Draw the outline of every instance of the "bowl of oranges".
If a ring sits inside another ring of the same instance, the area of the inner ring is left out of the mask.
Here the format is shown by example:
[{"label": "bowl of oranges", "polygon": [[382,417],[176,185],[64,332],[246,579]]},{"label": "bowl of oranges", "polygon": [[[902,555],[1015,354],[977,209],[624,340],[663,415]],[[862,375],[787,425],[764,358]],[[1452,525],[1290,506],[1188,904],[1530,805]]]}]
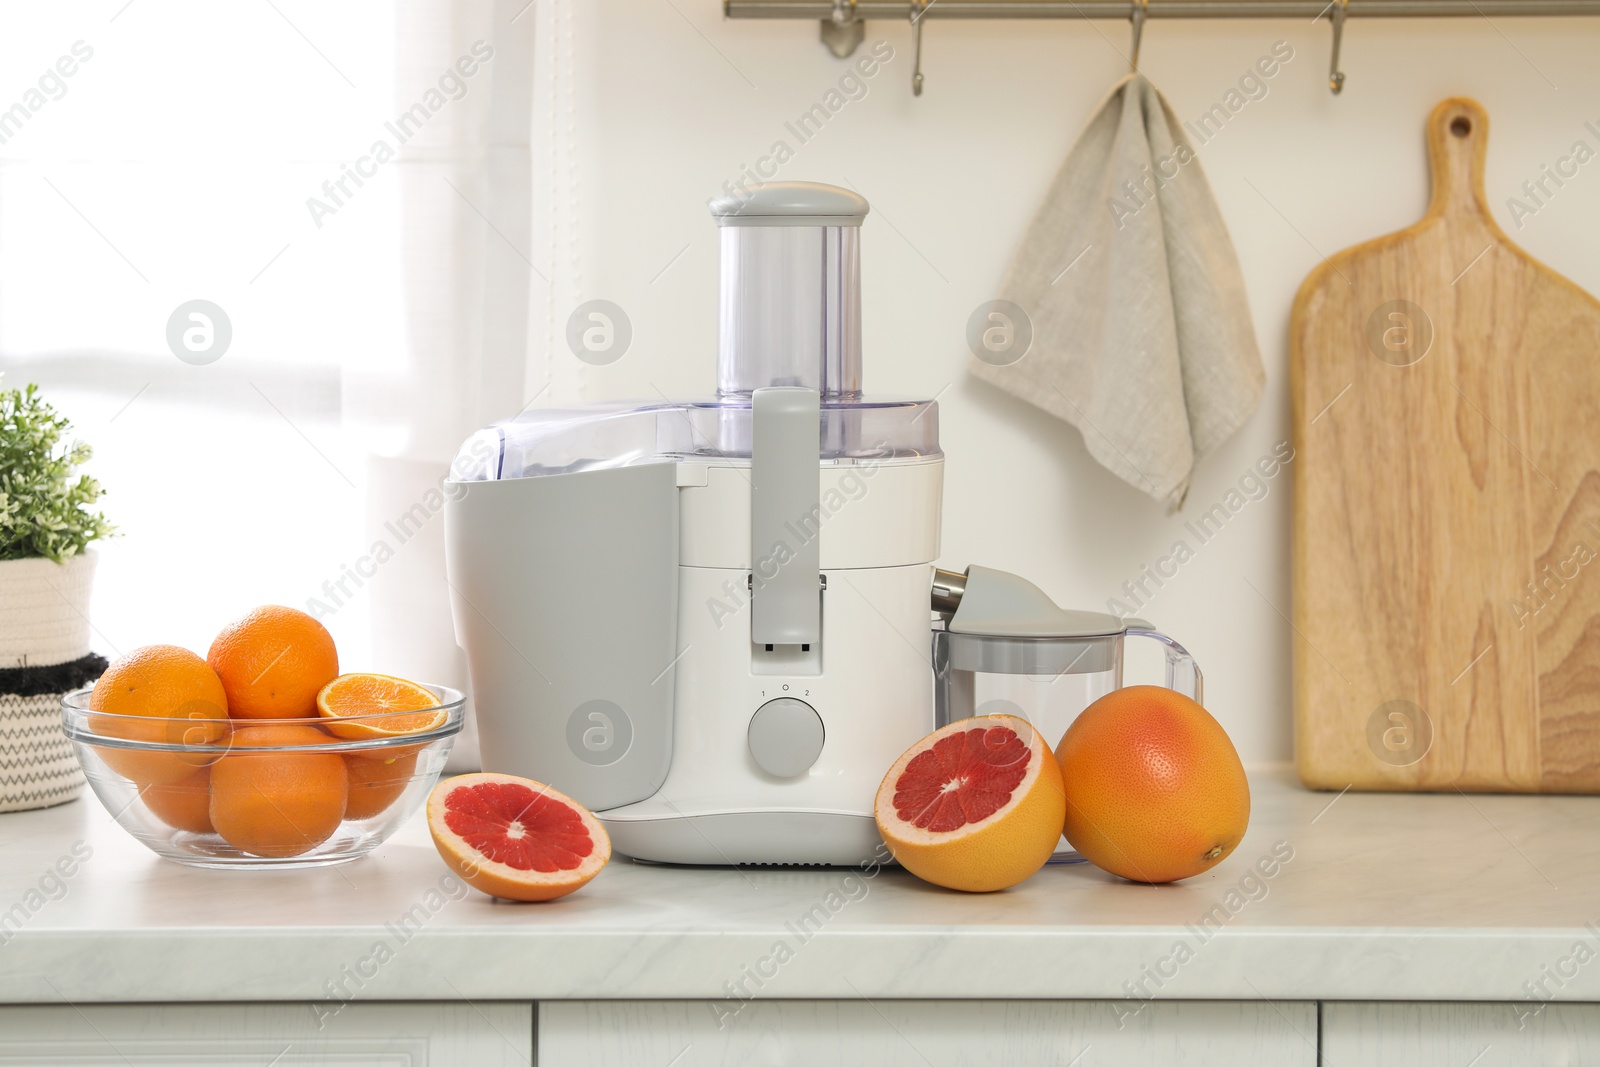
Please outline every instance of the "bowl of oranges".
[{"label": "bowl of oranges", "polygon": [[368,854],[419,808],[439,776],[464,719],[464,695],[456,690],[382,674],[341,673],[332,636],[312,616],[291,608],[267,605],[230,624],[216,637],[205,657],[173,645],[147,645],[117,659],[93,685],[63,697],[63,725],[94,793],[126,831],[163,857],[192,866],[243,868],[302,867],[344,862]]}]

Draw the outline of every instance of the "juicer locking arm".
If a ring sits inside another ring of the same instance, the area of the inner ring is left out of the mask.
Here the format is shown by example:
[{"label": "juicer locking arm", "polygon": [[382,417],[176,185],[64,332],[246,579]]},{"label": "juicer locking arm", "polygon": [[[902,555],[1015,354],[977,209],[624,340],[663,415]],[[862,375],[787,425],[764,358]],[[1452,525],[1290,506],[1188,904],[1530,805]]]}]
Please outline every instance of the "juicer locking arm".
[{"label": "juicer locking arm", "polygon": [[814,645],[821,641],[820,554],[820,477],[818,461],[819,391],[802,387],[764,387],[752,391],[751,516],[751,558],[753,578],[750,621],[752,643],[759,645]]}]

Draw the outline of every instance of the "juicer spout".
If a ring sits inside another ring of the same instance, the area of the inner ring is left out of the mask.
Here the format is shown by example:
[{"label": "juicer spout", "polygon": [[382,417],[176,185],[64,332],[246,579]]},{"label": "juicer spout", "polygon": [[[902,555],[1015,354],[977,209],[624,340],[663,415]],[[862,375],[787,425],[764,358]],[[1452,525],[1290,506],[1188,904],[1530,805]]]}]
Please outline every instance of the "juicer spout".
[{"label": "juicer spout", "polygon": [[954,615],[959,606],[965,592],[967,576],[965,572],[956,572],[936,568],[931,590],[932,606],[934,611],[948,618]]}]

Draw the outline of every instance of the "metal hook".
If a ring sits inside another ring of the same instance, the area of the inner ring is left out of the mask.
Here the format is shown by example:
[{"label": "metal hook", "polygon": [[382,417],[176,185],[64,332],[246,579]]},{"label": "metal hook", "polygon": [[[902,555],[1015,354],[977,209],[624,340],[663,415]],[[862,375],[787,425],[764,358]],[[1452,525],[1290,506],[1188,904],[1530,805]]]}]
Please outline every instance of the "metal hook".
[{"label": "metal hook", "polygon": [[1332,45],[1329,78],[1329,86],[1333,95],[1341,94],[1346,75],[1340,70],[1340,54],[1344,24],[1347,13],[1348,0],[1335,0],[1331,5],[1330,17],[1332,26]]},{"label": "metal hook", "polygon": [[831,16],[820,23],[820,38],[836,58],[845,58],[851,55],[864,40],[864,23],[857,15],[857,0],[833,0]]},{"label": "metal hook", "polygon": [[914,57],[912,79],[913,96],[921,96],[923,87],[923,75],[921,71],[922,41],[922,19],[928,7],[928,0],[912,0],[907,12],[914,31]]},{"label": "metal hook", "polygon": [[1130,19],[1132,27],[1132,39],[1130,65],[1130,70],[1137,73],[1143,27],[1147,16],[1149,0],[1135,0],[1130,6]]}]

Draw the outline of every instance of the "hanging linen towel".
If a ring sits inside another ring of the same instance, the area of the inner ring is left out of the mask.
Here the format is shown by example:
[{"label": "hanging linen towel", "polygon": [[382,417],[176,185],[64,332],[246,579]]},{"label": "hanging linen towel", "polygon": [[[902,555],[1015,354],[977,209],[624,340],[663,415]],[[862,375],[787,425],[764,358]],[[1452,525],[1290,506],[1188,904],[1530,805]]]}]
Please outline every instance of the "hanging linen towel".
[{"label": "hanging linen towel", "polygon": [[1068,156],[1034,218],[1002,286],[1005,322],[1019,309],[1031,326],[1031,344],[1018,360],[1004,352],[973,359],[973,374],[1077,427],[1096,461],[1175,511],[1184,502],[1194,465],[1238,428],[1258,405],[1265,378],[1236,254],[1201,166],[1166,100],[1142,75],[1132,74],[1113,88]]}]

